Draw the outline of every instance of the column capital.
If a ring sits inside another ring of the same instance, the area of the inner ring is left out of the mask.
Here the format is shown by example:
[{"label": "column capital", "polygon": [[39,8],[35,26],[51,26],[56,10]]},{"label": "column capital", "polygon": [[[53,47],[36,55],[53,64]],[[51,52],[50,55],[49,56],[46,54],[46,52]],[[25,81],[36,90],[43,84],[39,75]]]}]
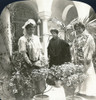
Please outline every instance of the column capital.
[{"label": "column capital", "polygon": [[40,18],[40,19],[44,20],[48,20],[51,16],[51,12],[43,11],[41,12],[38,13],[38,14]]}]

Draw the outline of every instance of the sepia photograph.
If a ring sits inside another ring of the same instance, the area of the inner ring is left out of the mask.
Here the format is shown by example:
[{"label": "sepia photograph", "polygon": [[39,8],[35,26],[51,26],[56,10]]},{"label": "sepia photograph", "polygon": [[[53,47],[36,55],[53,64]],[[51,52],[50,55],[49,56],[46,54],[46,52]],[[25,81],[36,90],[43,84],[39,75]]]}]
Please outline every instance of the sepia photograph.
[{"label": "sepia photograph", "polygon": [[95,9],[91,5],[84,2],[71,0],[18,0],[10,3],[3,7],[4,2],[3,4],[3,0],[0,4],[3,8],[0,17],[0,100],[96,100],[96,14]]}]

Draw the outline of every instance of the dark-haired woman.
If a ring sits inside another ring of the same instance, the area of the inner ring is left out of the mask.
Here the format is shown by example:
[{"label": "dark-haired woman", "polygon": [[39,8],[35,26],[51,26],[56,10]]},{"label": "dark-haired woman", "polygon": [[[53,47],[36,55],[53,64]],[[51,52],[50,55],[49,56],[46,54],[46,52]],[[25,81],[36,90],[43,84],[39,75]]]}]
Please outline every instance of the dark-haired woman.
[{"label": "dark-haired woman", "polygon": [[95,50],[95,43],[93,38],[85,28],[84,24],[80,22],[78,22],[74,25],[74,29],[76,33],[76,37],[73,42],[72,51],[72,61],[76,64],[83,64],[85,66],[87,77],[84,81],[80,86],[80,87],[77,88],[76,92],[79,92],[77,93],[85,95],[90,96],[96,96],[96,84],[95,86],[96,82],[96,76],[92,60],[92,56]]}]

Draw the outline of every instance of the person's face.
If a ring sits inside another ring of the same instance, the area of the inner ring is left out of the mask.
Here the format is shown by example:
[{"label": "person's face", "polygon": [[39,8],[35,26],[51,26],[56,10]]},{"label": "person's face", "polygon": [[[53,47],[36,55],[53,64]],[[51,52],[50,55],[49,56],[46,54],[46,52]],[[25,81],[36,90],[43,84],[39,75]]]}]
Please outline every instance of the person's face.
[{"label": "person's face", "polygon": [[82,33],[83,32],[83,28],[79,26],[76,26],[75,28],[77,35]]},{"label": "person's face", "polygon": [[53,31],[52,34],[53,38],[57,38],[58,36],[58,34],[57,33]]},{"label": "person's face", "polygon": [[28,35],[30,35],[34,34],[35,31],[35,27],[33,25],[32,27],[28,27],[26,30]]}]

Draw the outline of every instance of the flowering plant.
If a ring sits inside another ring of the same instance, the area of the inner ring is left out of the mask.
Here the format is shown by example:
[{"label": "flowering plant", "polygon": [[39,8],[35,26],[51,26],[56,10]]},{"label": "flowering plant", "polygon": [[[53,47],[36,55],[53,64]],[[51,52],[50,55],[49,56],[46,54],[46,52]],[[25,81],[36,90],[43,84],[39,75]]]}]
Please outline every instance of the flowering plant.
[{"label": "flowering plant", "polygon": [[50,69],[48,74],[48,78],[54,80],[54,81],[57,80],[61,80],[64,84],[65,85],[69,87],[76,88],[78,84],[83,82],[86,77],[85,72],[84,74],[85,70],[85,69],[83,65],[76,65],[72,63],[69,62],[64,64],[56,66],[55,65]]},{"label": "flowering plant", "polygon": [[66,70],[69,70],[70,75],[66,74],[67,77],[66,78],[67,82],[66,80],[66,85],[69,87],[74,88],[74,89],[85,80],[86,76],[85,71],[85,67],[82,65],[73,65],[72,68],[73,66],[73,70],[74,71],[70,70],[70,66],[69,69]]},{"label": "flowering plant", "polygon": [[[50,68],[52,69],[48,69],[47,66],[47,65],[39,69],[35,69],[32,71],[29,70],[28,65],[27,67],[21,55],[17,53],[16,52],[13,56],[12,61],[13,68],[12,71],[12,75],[9,81],[9,89],[12,94],[18,97],[18,95],[25,98],[26,97],[31,97],[35,90],[34,84],[34,80],[42,80],[42,78],[46,80],[46,78],[52,79],[53,81],[58,80],[60,80],[69,87],[75,87],[85,79],[84,72],[85,70],[83,65],[73,65],[75,64],[68,62],[70,63],[66,63],[61,65],[56,65],[58,66],[55,65]],[[22,63],[23,64],[23,68],[22,65]]]},{"label": "flowering plant", "polygon": [[32,78],[35,80],[39,80],[43,78],[46,79],[48,74],[48,70],[49,72],[48,68],[44,67],[46,68],[36,69],[34,69],[31,74]]},{"label": "flowering plant", "polygon": [[[27,69],[26,63],[25,65],[24,62],[25,63],[22,56],[17,52],[14,52],[14,53],[11,60],[12,70],[11,76],[9,82],[9,90],[13,96],[17,96],[15,97],[20,96],[24,97],[28,95],[29,95],[33,85],[32,84],[32,80],[30,75],[28,71],[28,70],[25,69]],[[22,65],[22,63],[23,64],[23,68]],[[26,90],[27,87],[27,92]],[[26,72],[24,71],[26,70]]]},{"label": "flowering plant", "polygon": [[[33,92],[37,89],[35,89],[36,87],[34,85],[34,80],[38,80],[36,81],[43,79],[41,78],[45,79],[47,77],[48,69],[46,64],[44,67],[36,69],[30,70],[30,68],[26,65],[22,56],[23,55],[21,55],[17,52],[16,51],[13,55],[11,62],[12,64],[12,74],[9,81],[9,89],[11,93],[12,94],[14,94],[12,95],[16,97],[20,96],[24,98],[28,97],[32,97],[32,95],[36,92]],[[43,64],[44,66],[44,63]]]}]

